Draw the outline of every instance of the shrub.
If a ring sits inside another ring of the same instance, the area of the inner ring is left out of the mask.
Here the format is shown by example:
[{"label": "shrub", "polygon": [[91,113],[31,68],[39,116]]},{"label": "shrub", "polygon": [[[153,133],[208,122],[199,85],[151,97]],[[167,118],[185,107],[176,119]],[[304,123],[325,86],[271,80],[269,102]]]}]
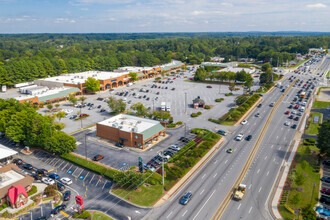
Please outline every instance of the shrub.
[{"label": "shrub", "polygon": [[85,210],[83,210],[81,214],[77,213],[78,212],[74,213],[73,218],[84,219],[86,219],[90,217],[91,215],[91,213]]},{"label": "shrub", "polygon": [[225,96],[230,96],[234,94],[230,92],[231,93],[226,93]]},{"label": "shrub", "polygon": [[316,143],[316,139],[314,138],[310,138],[309,141],[311,144],[315,144]]},{"label": "shrub", "polygon": [[298,186],[300,186],[305,182],[305,178],[303,174],[299,173],[298,173],[295,178],[295,181]]},{"label": "shrub", "polygon": [[37,187],[34,185],[33,185],[30,191],[27,192],[28,196],[30,196],[36,193],[37,191]]},{"label": "shrub", "polygon": [[224,98],[220,98],[215,100],[217,102],[221,102],[225,99]]},{"label": "shrub", "polygon": [[208,105],[205,105],[205,109],[210,109],[212,108]]},{"label": "shrub", "polygon": [[196,117],[199,116],[195,113],[191,113],[191,117]]},{"label": "shrub", "polygon": [[56,185],[49,185],[45,188],[44,193],[44,194],[48,196],[48,197],[51,196],[57,195],[56,194],[56,187],[57,189]]},{"label": "shrub", "polygon": [[179,121],[175,124],[180,125],[184,124],[183,123],[182,121]]},{"label": "shrub", "polygon": [[296,193],[292,198],[291,201],[292,204],[297,205],[301,200],[301,198],[300,193]]},{"label": "shrub", "polygon": [[198,116],[202,114],[202,112],[197,112],[197,114]]},{"label": "shrub", "polygon": [[175,128],[176,126],[176,124],[175,124],[171,123],[173,124],[169,124],[168,123],[167,128]]}]

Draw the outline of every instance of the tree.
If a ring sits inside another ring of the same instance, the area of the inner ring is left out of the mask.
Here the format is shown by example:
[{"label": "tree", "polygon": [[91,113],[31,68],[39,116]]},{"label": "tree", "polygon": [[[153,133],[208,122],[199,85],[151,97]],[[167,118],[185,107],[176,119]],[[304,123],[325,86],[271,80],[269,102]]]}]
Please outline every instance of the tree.
[{"label": "tree", "polygon": [[261,68],[261,69],[264,73],[267,69],[271,68],[271,64],[269,63],[264,63]]},{"label": "tree", "polygon": [[328,118],[327,120],[323,122],[319,128],[319,132],[317,138],[317,146],[320,150],[321,154],[325,154],[330,155],[330,141],[329,143],[330,137],[330,119]]},{"label": "tree", "polygon": [[297,205],[301,200],[301,196],[299,192],[297,193],[292,197],[291,202],[292,204]]},{"label": "tree", "polygon": [[110,97],[108,101],[108,104],[110,108],[114,114],[119,114],[117,113],[124,112],[126,109],[126,103],[121,99],[117,99],[113,97]]},{"label": "tree", "polygon": [[302,207],[302,214],[303,220],[313,220],[317,218],[316,212],[314,210],[312,205],[310,204],[306,205],[303,209]]},{"label": "tree", "polygon": [[159,120],[164,121],[169,120],[171,116],[169,112],[163,111],[154,111],[152,115],[153,117]]},{"label": "tree", "polygon": [[92,77],[88,77],[86,81],[85,82],[85,86],[87,90],[87,91],[94,92],[99,91],[100,89],[100,81]]},{"label": "tree", "polygon": [[229,86],[228,87],[231,92],[233,92],[235,89],[235,84],[233,83],[229,83]]},{"label": "tree", "polygon": [[48,104],[47,107],[50,111],[53,107],[53,105],[52,104]]},{"label": "tree", "polygon": [[55,126],[54,125],[55,130],[59,131],[64,129],[65,128],[65,124],[63,123],[56,123],[54,124]]},{"label": "tree", "polygon": [[76,104],[78,100],[75,96],[76,95],[69,95],[69,101],[73,104],[71,105],[75,105]]},{"label": "tree", "polygon": [[60,120],[66,116],[64,115],[66,115],[64,111],[59,111],[59,112],[55,114],[55,117],[60,121],[62,121]]},{"label": "tree", "polygon": [[85,100],[88,99],[84,96],[82,96],[79,98],[79,102],[80,100],[82,105],[83,105]]},{"label": "tree", "polygon": [[140,116],[146,116],[148,114],[148,110],[147,109],[142,103],[139,102],[131,106],[131,109],[137,112],[135,113]]},{"label": "tree", "polygon": [[249,91],[252,86],[254,81],[251,75],[248,74],[245,81],[244,86],[246,86],[248,89]]},{"label": "tree", "polygon": [[132,82],[134,82],[138,80],[137,75],[137,73],[135,72],[130,72],[129,75],[131,79]]},{"label": "tree", "polygon": [[44,190],[44,195],[45,193],[48,197],[56,195],[56,185],[48,185]]},{"label": "tree", "polygon": [[247,95],[242,95],[238,96],[235,100],[236,105],[240,106],[241,105],[246,102],[249,98],[249,96]]},{"label": "tree", "polygon": [[162,79],[165,75],[165,71],[164,70],[162,71],[161,72]]},{"label": "tree", "polygon": [[55,131],[51,134],[53,135],[47,139],[45,145],[45,149],[53,153],[60,155],[71,152],[73,150],[77,148],[76,146],[76,142],[75,138],[61,131]]},{"label": "tree", "polygon": [[55,106],[57,108],[59,108],[60,104],[58,103],[56,103]]},{"label": "tree", "polygon": [[207,75],[207,73],[205,69],[201,67],[199,68],[198,68],[194,76],[194,80],[197,81],[204,81],[206,79]]},{"label": "tree", "polygon": [[273,70],[270,68],[268,68],[265,72],[260,75],[260,83],[263,84],[269,84],[273,82]]}]

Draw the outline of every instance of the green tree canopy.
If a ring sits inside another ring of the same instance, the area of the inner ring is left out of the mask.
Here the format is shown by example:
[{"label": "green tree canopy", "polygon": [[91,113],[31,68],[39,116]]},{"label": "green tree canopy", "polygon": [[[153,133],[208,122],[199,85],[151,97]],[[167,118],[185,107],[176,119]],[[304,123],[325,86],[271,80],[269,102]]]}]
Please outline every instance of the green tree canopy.
[{"label": "green tree canopy", "polygon": [[270,68],[271,70],[271,64],[269,63],[264,63],[261,68],[262,71],[265,72]]},{"label": "green tree canopy", "polygon": [[45,144],[45,149],[49,151],[60,155],[71,152],[72,150],[76,149],[76,141],[74,137],[68,135],[63,132],[59,131],[54,131],[51,137],[48,138]]},{"label": "green tree canopy", "polygon": [[126,109],[126,103],[121,99],[117,99],[113,97],[109,97],[108,104],[113,113],[117,114],[125,111]]},{"label": "green tree canopy", "polygon": [[316,219],[317,215],[316,217],[316,213],[311,204],[306,205],[303,209],[302,207],[302,214],[303,220],[312,220]]},{"label": "green tree canopy", "polygon": [[321,153],[324,154],[330,155],[330,119],[328,118],[327,120],[323,122],[319,128],[319,132],[317,138],[317,146],[320,150]]},{"label": "green tree canopy", "polygon": [[94,92],[99,91],[100,89],[100,81],[92,77],[88,77],[86,81],[85,82],[85,86],[87,90],[87,91]]},{"label": "green tree canopy", "polygon": [[134,82],[138,80],[137,75],[137,73],[135,72],[130,72],[129,75],[131,79],[132,82]]},{"label": "green tree canopy", "polygon": [[135,113],[140,116],[147,116],[148,112],[147,108],[140,102],[137,103],[131,106],[131,109],[137,112]]}]

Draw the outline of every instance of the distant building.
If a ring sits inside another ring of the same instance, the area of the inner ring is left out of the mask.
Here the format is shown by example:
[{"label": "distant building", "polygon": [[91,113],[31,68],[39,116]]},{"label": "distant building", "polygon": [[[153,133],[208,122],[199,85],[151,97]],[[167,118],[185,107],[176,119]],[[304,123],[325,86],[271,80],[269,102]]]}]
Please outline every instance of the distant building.
[{"label": "distant building", "polygon": [[216,62],[221,62],[225,60],[225,58],[221,57],[216,57],[218,56],[214,57],[211,57],[211,61]]},{"label": "distant building", "polygon": [[145,149],[148,145],[153,143],[154,141],[158,141],[159,136],[165,136],[166,130],[164,126],[158,121],[124,114],[120,114],[103,121],[96,124],[96,134],[97,136],[120,144],[125,146],[137,148],[141,149]]},{"label": "distant building", "polygon": [[216,62],[202,62],[200,66],[202,67],[209,66],[216,67],[220,67],[224,68],[228,67],[228,66],[222,63]]},{"label": "distant building", "polygon": [[193,100],[193,107],[196,109],[201,108],[205,108],[205,101],[200,98],[200,96],[197,97],[197,98]]},{"label": "distant building", "polygon": [[[18,152],[7,147],[1,144],[0,145],[0,162],[3,163],[7,163],[8,160],[11,160],[14,155],[18,154]],[[2,137],[2,134],[1,135]]]},{"label": "distant building", "polygon": [[34,178],[28,175],[21,172],[20,168],[13,164],[7,164],[9,165],[0,166],[0,205],[5,204],[5,203],[13,208],[19,208],[27,203],[27,192],[31,189]]},{"label": "distant building", "polygon": [[238,61],[241,62],[254,62],[257,61],[253,58],[239,58]]}]

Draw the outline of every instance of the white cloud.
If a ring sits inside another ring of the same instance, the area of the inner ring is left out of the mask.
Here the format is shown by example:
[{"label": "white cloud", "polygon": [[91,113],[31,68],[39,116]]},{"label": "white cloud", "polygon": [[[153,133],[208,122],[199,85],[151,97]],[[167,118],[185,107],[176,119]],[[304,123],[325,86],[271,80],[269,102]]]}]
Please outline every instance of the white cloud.
[{"label": "white cloud", "polygon": [[224,2],[220,4],[223,6],[229,7],[233,7],[233,4],[231,3]]},{"label": "white cloud", "polygon": [[315,3],[317,4],[311,4],[305,6],[308,8],[324,8],[328,7],[324,4],[320,3]]},{"label": "white cloud", "polygon": [[206,13],[203,11],[194,11],[193,10],[192,15],[200,15]]},{"label": "white cloud", "polygon": [[81,8],[80,10],[84,11],[88,11],[90,9],[86,8]]},{"label": "white cloud", "polygon": [[124,4],[131,3],[135,0],[75,0],[71,1],[71,4]]},{"label": "white cloud", "polygon": [[67,18],[57,18],[55,21],[55,23],[76,23],[76,20]]}]

